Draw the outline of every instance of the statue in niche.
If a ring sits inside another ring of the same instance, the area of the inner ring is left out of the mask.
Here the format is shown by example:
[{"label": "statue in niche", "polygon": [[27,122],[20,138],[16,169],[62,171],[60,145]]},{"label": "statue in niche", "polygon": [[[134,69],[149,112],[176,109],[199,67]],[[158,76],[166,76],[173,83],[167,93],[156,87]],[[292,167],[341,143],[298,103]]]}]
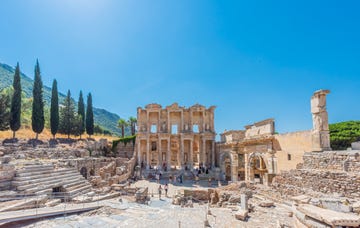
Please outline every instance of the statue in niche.
[{"label": "statue in niche", "polygon": [[186,124],[184,126],[185,131],[188,131],[189,130],[189,126],[190,125]]},{"label": "statue in niche", "polygon": [[209,124],[205,124],[205,130],[208,131],[210,130],[210,128]]},{"label": "statue in niche", "polygon": [[144,123],[141,127],[141,131],[146,132],[146,125]]},{"label": "statue in niche", "polygon": [[161,128],[162,131],[166,131],[166,122],[163,122]]}]

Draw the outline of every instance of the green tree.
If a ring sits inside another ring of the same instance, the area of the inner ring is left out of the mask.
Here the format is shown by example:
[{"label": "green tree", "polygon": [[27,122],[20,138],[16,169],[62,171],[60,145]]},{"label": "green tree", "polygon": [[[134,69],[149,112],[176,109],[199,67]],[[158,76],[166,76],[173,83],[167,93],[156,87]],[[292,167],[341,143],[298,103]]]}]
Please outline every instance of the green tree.
[{"label": "green tree", "polygon": [[124,138],[125,134],[125,129],[128,125],[128,122],[124,119],[120,118],[118,122],[118,127],[121,128],[122,138]]},{"label": "green tree", "polygon": [[19,64],[18,62],[15,71],[13,83],[13,93],[11,101],[11,109],[10,124],[10,128],[13,132],[13,138],[15,138],[15,133],[20,129],[21,125],[21,101],[22,91],[21,86],[20,71]]},{"label": "green tree", "polygon": [[35,68],[35,74],[33,90],[33,95],[32,116],[32,129],[36,134],[36,139],[38,139],[38,134],[39,134],[43,131],[44,127],[45,120],[44,115],[44,111],[43,90],[43,84],[42,82],[40,69],[38,60],[37,60]]},{"label": "green tree", "polygon": [[84,126],[83,128],[83,119],[81,115],[77,114],[78,115],[74,115],[74,118],[72,122],[72,127],[71,134],[73,134],[75,136],[80,136],[80,138],[82,133],[83,133]]},{"label": "green tree", "polygon": [[71,97],[70,89],[69,91],[68,89],[67,95],[64,101],[63,106],[60,111],[60,119],[59,132],[63,134],[66,134],[70,139],[70,134],[72,134],[74,130],[74,126],[73,125],[75,117],[75,106]]},{"label": "green tree", "polygon": [[10,96],[3,91],[1,91],[0,96],[0,129],[1,131],[10,129],[9,128],[10,116],[9,104],[10,106]]},{"label": "green tree", "polygon": [[89,93],[87,98],[87,102],[86,119],[86,131],[90,138],[94,133],[94,121],[93,112],[92,97],[91,93]]},{"label": "green tree", "polygon": [[59,109],[58,94],[57,83],[56,79],[54,79],[52,87],[51,105],[50,110],[50,124],[51,132],[55,140],[56,133],[58,132],[59,124]]},{"label": "green tree", "polygon": [[128,123],[129,123],[131,130],[131,135],[135,135],[136,127],[137,119],[134,117],[129,117]]},{"label": "green tree", "polygon": [[85,108],[83,96],[82,91],[80,91],[80,93],[78,103],[78,115],[81,120],[79,126],[79,133],[81,139],[81,135],[84,134],[85,130]]},{"label": "green tree", "polygon": [[100,126],[96,124],[95,126],[94,124],[94,133],[97,134],[103,134],[104,133],[104,129]]}]

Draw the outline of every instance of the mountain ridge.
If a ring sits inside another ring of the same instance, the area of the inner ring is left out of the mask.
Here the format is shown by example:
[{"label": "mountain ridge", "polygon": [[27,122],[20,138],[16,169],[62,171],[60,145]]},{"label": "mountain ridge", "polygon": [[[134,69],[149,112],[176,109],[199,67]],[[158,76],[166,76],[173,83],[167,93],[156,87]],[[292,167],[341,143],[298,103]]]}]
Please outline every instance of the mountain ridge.
[{"label": "mountain ridge", "polygon": [[[99,125],[108,130],[118,135],[122,134],[117,126],[117,122],[120,118],[120,116],[114,113],[107,111],[106,109],[93,107],[94,115],[94,122]],[[13,76],[15,71],[14,67],[4,63],[0,63],[0,90],[7,87],[12,86],[13,80]],[[33,79],[21,72],[21,83],[22,89],[26,97],[32,97]],[[45,105],[48,106],[50,105],[51,97],[51,88],[45,85],[43,87],[43,94]],[[61,104],[64,99],[67,96],[63,93],[59,92],[59,103]]]}]

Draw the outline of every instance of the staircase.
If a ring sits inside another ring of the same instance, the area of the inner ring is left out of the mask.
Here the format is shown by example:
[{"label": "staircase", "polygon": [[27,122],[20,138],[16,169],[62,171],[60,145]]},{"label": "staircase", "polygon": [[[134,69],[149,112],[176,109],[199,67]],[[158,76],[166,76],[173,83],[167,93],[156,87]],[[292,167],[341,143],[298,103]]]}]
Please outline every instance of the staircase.
[{"label": "staircase", "polygon": [[44,194],[55,197],[60,195],[60,198],[71,198],[75,197],[80,194],[84,194],[90,192],[92,189],[91,185],[76,169],[72,168],[54,169],[54,166],[51,164],[27,164],[23,168],[16,170],[15,176],[12,182],[12,186],[21,194],[29,194],[40,195]]}]

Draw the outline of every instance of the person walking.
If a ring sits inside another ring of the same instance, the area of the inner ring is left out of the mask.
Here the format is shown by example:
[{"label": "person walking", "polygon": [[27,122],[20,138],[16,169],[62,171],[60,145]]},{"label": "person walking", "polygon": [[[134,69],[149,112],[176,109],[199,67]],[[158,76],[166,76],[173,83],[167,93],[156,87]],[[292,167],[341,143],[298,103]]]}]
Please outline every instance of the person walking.
[{"label": "person walking", "polygon": [[161,195],[162,191],[161,183],[158,188],[159,199],[161,199]]},{"label": "person walking", "polygon": [[168,184],[166,183],[164,187],[165,193],[165,197],[168,197],[167,193],[168,195]]}]

